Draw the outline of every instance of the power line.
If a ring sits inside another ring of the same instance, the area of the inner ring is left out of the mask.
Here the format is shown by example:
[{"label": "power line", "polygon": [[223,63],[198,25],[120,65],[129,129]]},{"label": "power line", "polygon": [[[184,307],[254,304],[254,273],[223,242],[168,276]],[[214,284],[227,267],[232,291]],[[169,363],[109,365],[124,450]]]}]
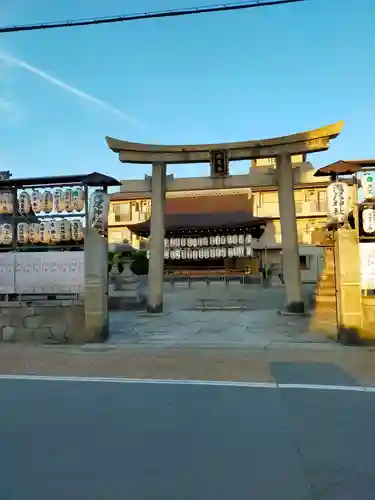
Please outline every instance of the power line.
[{"label": "power line", "polygon": [[194,7],[172,10],[157,11],[146,13],[133,14],[111,17],[91,18],[68,21],[62,21],[42,23],[10,26],[0,27],[0,33],[4,33],[41,30],[84,26],[115,23],[121,22],[181,16],[228,11],[242,10],[259,7],[273,6],[277,5],[303,2],[306,0],[247,0],[249,1],[207,6]]}]

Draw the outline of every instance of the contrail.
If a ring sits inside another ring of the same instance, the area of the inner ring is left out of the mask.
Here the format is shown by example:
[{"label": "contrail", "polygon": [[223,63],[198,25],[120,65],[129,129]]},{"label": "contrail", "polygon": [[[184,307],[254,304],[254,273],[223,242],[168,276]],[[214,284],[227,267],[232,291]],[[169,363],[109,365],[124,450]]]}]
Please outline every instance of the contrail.
[{"label": "contrail", "polygon": [[73,86],[68,84],[61,80],[24,61],[8,55],[0,54],[0,59],[6,62],[23,69],[38,76],[43,79],[73,94],[82,99],[97,105],[104,109],[105,109],[135,125],[139,128],[144,129],[145,127],[135,119],[110,105],[106,102]]}]

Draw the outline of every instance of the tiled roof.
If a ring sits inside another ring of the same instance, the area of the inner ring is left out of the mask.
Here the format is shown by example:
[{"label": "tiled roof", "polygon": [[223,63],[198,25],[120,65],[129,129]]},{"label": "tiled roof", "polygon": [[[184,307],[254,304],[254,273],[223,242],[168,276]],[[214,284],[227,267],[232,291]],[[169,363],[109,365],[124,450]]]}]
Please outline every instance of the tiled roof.
[{"label": "tiled roof", "polygon": [[[252,213],[248,211],[232,211],[234,212],[186,213],[170,213],[165,215],[165,232],[171,232],[186,231],[190,229],[204,230],[236,229],[265,225],[268,218],[260,218],[254,217]],[[150,230],[150,220],[136,224],[129,225],[130,230],[138,234],[149,234]]]}]

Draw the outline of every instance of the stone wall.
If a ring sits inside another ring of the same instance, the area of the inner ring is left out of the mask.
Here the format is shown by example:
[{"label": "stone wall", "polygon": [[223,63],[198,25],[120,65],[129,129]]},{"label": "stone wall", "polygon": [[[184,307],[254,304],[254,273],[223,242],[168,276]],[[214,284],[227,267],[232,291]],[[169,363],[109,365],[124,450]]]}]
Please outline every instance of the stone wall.
[{"label": "stone wall", "polygon": [[79,300],[42,300],[37,301],[17,302],[16,301],[0,302],[0,339],[5,342],[24,342],[47,343],[77,343],[86,341],[85,336],[85,314],[83,301]]}]

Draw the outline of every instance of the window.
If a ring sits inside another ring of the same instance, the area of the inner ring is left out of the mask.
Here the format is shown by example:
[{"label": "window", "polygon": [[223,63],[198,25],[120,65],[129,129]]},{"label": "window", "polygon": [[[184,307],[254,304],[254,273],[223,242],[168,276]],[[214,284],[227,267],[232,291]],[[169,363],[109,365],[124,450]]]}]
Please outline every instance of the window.
[{"label": "window", "polygon": [[327,207],[326,202],[327,204],[326,197],[326,191],[319,191],[318,194],[318,211],[321,212],[325,212],[327,211]]},{"label": "window", "polygon": [[309,270],[310,268],[310,260],[311,256],[302,255],[299,257],[300,261],[300,269],[303,270]]},{"label": "window", "polygon": [[122,204],[117,204],[113,207],[115,222],[126,222],[131,220],[131,216],[129,203],[120,203]]}]

